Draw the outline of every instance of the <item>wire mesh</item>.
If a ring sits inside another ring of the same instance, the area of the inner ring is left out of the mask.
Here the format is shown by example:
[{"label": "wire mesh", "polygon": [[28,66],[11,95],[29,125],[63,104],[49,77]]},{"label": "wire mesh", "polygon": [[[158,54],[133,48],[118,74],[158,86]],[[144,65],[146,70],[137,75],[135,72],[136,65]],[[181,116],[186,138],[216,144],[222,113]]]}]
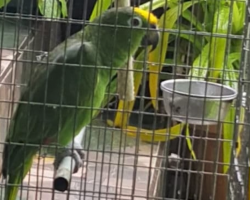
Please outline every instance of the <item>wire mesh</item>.
[{"label": "wire mesh", "polygon": [[[23,154],[17,151],[9,158],[0,162],[7,162],[7,173],[19,173],[10,171],[13,163],[19,162],[22,174],[25,159],[30,156],[27,151],[35,147],[36,153],[31,168],[20,185],[15,183],[19,191],[18,196],[22,199],[167,199],[204,200],[249,199],[249,169],[248,165],[249,151],[249,85],[250,79],[248,69],[250,58],[249,52],[250,28],[249,23],[250,9],[247,1],[240,0],[220,1],[170,1],[160,0],[130,1],[131,5],[154,13],[159,20],[158,25],[160,40],[155,50],[151,52],[138,45],[133,55],[130,48],[133,44],[133,30],[143,30],[142,27],[133,27],[119,21],[119,10],[115,16],[114,24],[104,24],[105,20],[100,18],[94,22],[92,17],[114,6],[117,2],[106,0],[76,0],[68,1],[46,0],[42,1],[22,0],[0,1],[1,11],[0,22],[1,26],[0,105],[0,151],[2,156],[4,146],[26,147]],[[117,55],[125,56],[126,60],[118,70],[128,72],[126,61],[133,56],[133,63],[135,102],[127,102],[119,99],[116,88],[121,80],[117,80]],[[210,88],[211,81],[236,90],[238,98],[225,102],[223,89]],[[173,80],[169,107],[160,85],[164,80]],[[76,173],[72,173],[77,164],[78,151],[72,156],[73,149],[80,144],[84,155],[84,163]],[[83,51],[88,48],[86,38],[95,41],[95,51],[75,52],[70,51],[84,44]],[[4,199],[6,189],[13,184],[2,178],[0,184],[0,199]],[[206,86],[194,89],[190,81],[180,87],[177,79],[191,80],[199,84],[203,80]],[[72,150],[71,154],[64,154],[58,169],[54,169],[53,163],[65,149]],[[16,132],[26,132],[18,138],[6,139],[6,134],[10,137],[13,130],[12,126],[16,126]],[[35,96],[41,83],[35,81],[40,72],[44,85],[40,92],[40,96]],[[59,66],[64,69],[51,80],[53,73],[51,66]],[[96,100],[104,88],[106,93],[102,100],[102,106],[97,105]],[[58,140],[52,141],[46,135],[52,128]],[[62,139],[59,135],[63,129],[67,130],[67,139]],[[89,55],[93,62],[83,64],[82,57],[86,59]],[[148,34],[152,29],[148,24],[143,33]],[[77,71],[70,80],[70,69]],[[96,81],[103,81],[98,88],[94,88]],[[82,90],[81,80],[89,84]],[[21,116],[18,120],[13,121],[16,112]],[[86,126],[79,125],[80,121],[86,121]],[[127,31],[131,38],[125,40]],[[28,110],[20,112],[22,106]],[[89,123],[85,116],[92,118]],[[66,123],[73,125],[67,129]],[[197,118],[192,114],[203,115]],[[83,69],[88,75],[81,74]],[[183,108],[185,113],[179,116]],[[200,123],[191,124],[192,120]],[[204,103],[199,104],[197,98]],[[177,107],[178,101],[183,103]],[[100,61],[103,54],[105,59]],[[199,93],[205,95],[197,97]],[[106,75],[101,77],[100,72]],[[66,99],[67,95],[73,98]],[[35,121],[36,116],[40,121]]]}]

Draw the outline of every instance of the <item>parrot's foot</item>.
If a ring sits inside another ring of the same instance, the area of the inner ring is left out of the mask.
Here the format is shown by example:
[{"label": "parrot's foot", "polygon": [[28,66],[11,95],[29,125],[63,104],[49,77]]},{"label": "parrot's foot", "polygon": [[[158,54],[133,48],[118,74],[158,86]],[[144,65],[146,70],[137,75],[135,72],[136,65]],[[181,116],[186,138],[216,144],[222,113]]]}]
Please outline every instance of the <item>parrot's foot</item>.
[{"label": "parrot's foot", "polygon": [[85,155],[81,145],[75,142],[74,144],[74,148],[72,148],[72,144],[67,145],[67,147],[59,152],[55,157],[54,164],[54,168],[57,169],[62,161],[65,157],[69,156],[73,158],[75,162],[75,167],[73,173],[77,173],[80,167],[81,168],[84,164],[84,159]]},{"label": "parrot's foot", "polygon": [[48,52],[43,52],[43,53],[37,56],[36,57],[37,61],[41,61],[42,60],[46,57],[48,56]]}]

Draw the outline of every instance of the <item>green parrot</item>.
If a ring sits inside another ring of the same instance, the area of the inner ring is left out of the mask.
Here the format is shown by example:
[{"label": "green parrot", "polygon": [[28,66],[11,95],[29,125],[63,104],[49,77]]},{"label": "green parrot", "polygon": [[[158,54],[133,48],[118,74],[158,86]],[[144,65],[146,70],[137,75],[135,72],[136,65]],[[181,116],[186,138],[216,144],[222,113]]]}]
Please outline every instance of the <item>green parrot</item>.
[{"label": "green parrot", "polygon": [[134,55],[137,49],[142,46],[146,47],[153,45],[152,50],[156,47],[159,37],[159,32],[157,29],[157,18],[151,13],[142,10],[138,8],[128,7],[122,7],[120,8],[112,8],[106,11],[85,27],[84,30],[71,37],[48,53],[47,57],[40,63],[31,67],[30,78],[28,85],[23,90],[17,108],[10,123],[10,127],[6,139],[3,155],[2,175],[7,181],[5,196],[5,200],[16,200],[19,186],[31,167],[33,158],[41,146],[46,145],[56,144],[62,147],[66,146],[79,132],[83,127],[89,124],[100,108],[105,95],[106,88],[110,81],[116,74],[118,69],[123,67],[130,56]]}]

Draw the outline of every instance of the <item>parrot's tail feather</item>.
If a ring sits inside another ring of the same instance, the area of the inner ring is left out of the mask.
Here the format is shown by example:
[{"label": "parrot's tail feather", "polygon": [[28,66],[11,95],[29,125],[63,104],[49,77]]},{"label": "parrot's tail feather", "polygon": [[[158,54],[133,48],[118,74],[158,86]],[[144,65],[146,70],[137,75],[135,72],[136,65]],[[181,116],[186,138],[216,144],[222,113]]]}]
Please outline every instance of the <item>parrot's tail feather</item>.
[{"label": "parrot's tail feather", "polygon": [[8,177],[8,183],[5,190],[5,200],[16,200],[18,192],[19,186],[22,182],[22,181],[29,171],[32,165],[33,155],[30,160],[25,160],[27,161],[23,170],[21,169],[20,169],[13,174],[10,174]]},{"label": "parrot's tail feather", "polygon": [[[2,173],[4,178],[7,179],[7,185],[5,189],[5,196],[4,200],[16,200],[19,186],[29,171],[32,165],[33,158],[37,152],[37,148],[24,146],[17,146],[7,147],[10,145],[5,145],[3,157],[3,166]],[[11,152],[10,150],[11,147]]]},{"label": "parrot's tail feather", "polygon": [[[5,189],[5,198],[3,199],[8,200],[16,200],[16,199],[18,192],[18,187],[20,183],[17,183],[21,181],[14,180],[16,179],[15,176],[10,176],[8,182],[8,184]],[[12,182],[16,182],[15,184],[12,184]]]},{"label": "parrot's tail feather", "polygon": [[1,172],[4,179],[8,178],[7,177],[7,169],[6,169],[8,154],[8,145],[5,145],[4,148],[3,152],[2,167]]}]

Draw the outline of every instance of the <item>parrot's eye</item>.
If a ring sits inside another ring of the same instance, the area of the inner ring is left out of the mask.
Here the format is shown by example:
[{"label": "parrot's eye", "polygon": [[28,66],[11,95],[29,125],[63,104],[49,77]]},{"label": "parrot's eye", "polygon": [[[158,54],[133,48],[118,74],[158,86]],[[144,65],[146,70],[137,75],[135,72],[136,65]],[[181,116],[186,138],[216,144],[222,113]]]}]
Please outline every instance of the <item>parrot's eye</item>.
[{"label": "parrot's eye", "polygon": [[142,25],[142,20],[138,17],[134,16],[136,17],[133,17],[128,20],[128,24],[131,26],[136,27],[141,27]]}]

